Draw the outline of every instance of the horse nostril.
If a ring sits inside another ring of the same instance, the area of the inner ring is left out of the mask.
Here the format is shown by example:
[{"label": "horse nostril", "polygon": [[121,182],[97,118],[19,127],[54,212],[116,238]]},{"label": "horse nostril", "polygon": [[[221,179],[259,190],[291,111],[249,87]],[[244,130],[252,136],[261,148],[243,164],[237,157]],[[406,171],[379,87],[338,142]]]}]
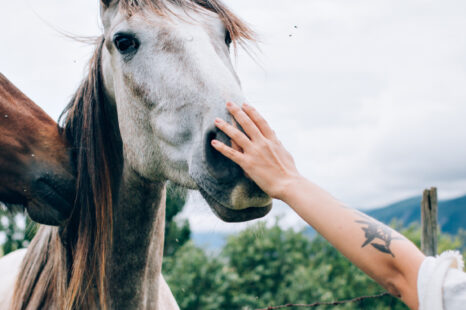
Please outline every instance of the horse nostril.
[{"label": "horse nostril", "polygon": [[217,181],[225,183],[232,182],[236,180],[240,174],[240,167],[230,160],[214,149],[211,145],[211,141],[215,139],[227,145],[231,145],[230,139],[222,132],[218,128],[214,128],[209,130],[206,136],[205,145],[205,151],[206,165],[209,172]]},{"label": "horse nostril", "polygon": [[216,140],[217,134],[218,133],[214,130],[212,130],[208,132],[207,136],[207,140],[206,142],[210,144],[215,138]]}]

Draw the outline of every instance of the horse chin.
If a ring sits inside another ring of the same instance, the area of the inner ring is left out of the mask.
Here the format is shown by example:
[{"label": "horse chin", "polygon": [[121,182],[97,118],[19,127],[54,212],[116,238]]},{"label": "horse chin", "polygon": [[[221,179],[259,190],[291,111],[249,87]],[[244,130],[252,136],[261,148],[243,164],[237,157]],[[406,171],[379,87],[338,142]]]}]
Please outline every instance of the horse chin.
[{"label": "horse chin", "polygon": [[255,184],[252,180],[248,179],[241,175],[241,170],[235,174],[230,173],[222,178],[215,177],[210,173],[206,173],[207,168],[200,169],[199,167],[194,167],[190,172],[191,178],[195,181],[197,188],[210,207],[214,214],[223,221],[231,223],[249,221],[263,217],[269,213],[272,207],[272,199]]},{"label": "horse chin", "polygon": [[35,199],[35,200],[30,202],[26,207],[27,212],[31,219],[36,222],[40,224],[51,226],[59,226],[65,222],[67,218],[57,209],[53,208],[52,209],[48,203],[44,203],[43,201]]},{"label": "horse chin", "polygon": [[256,207],[250,207],[245,209],[239,210],[234,210],[226,207],[222,204],[200,187],[199,186],[199,190],[204,199],[205,199],[214,213],[222,220],[226,222],[232,223],[249,221],[263,217],[269,213],[272,207],[272,203],[266,206]]},{"label": "horse chin", "polygon": [[31,191],[33,195],[34,199],[27,204],[26,209],[29,215],[34,221],[45,225],[58,226],[64,223],[70,217],[74,195],[74,179],[68,180],[54,176],[47,175],[47,176],[38,178],[31,186]]}]

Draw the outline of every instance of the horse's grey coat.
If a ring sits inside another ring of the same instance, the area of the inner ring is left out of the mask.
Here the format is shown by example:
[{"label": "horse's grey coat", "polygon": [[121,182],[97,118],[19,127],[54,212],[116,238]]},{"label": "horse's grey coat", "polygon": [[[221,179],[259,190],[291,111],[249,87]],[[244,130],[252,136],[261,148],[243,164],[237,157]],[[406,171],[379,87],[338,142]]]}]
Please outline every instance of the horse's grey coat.
[{"label": "horse's grey coat", "polygon": [[109,286],[112,309],[155,309],[158,299],[159,278],[162,262],[165,219],[165,189],[163,183],[149,183],[128,167],[124,171],[120,194],[120,202],[114,211],[114,223],[115,227],[113,239],[114,245],[109,263]]},{"label": "horse's grey coat", "polygon": [[[216,117],[232,119],[225,108],[226,101],[243,102],[244,96],[230,60],[228,47],[225,43],[225,27],[217,15],[209,11],[187,13],[182,9],[172,6],[172,10],[177,15],[163,16],[151,11],[139,11],[129,17],[118,9],[118,1],[113,1],[108,8],[101,7],[105,41],[102,52],[102,72],[106,97],[105,104],[115,108],[122,141],[124,166],[113,215],[113,245],[107,266],[110,309],[178,309],[173,303],[161,304],[161,297],[172,296],[165,292],[159,294],[161,287],[167,287],[160,279],[163,251],[165,211],[165,181],[169,180],[192,189],[199,189],[217,215],[227,221],[243,221],[265,215],[271,208],[271,199],[253,183],[245,177],[240,168],[213,151],[209,141],[214,137],[229,144],[227,137],[216,131],[213,124]],[[121,55],[112,42],[117,33],[130,33],[135,35],[141,44],[137,53],[130,56]]]},{"label": "horse's grey coat", "polygon": [[[168,179],[194,189],[201,189],[208,197],[215,197],[209,202],[217,214],[229,221],[250,219],[252,213],[267,214],[271,199],[246,179],[238,167],[218,157],[208,158],[206,148],[210,148],[208,134],[213,131],[213,122],[216,116],[231,119],[225,108],[226,101],[244,102],[244,97],[237,76],[231,64],[228,47],[225,43],[225,27],[217,15],[209,11],[188,13],[176,7],[170,7],[177,15],[168,17],[146,12],[132,15],[129,19],[117,9],[115,3],[102,11],[105,41],[102,60],[104,81],[109,104],[115,104],[124,148],[124,174],[120,189],[119,204],[115,212],[114,248],[110,265],[110,288],[113,307],[119,309],[148,309],[157,304],[157,290],[162,258],[164,217],[165,209],[159,205],[163,199],[163,181]],[[136,54],[130,57],[121,55],[111,42],[116,33],[131,33],[141,42]]]}]

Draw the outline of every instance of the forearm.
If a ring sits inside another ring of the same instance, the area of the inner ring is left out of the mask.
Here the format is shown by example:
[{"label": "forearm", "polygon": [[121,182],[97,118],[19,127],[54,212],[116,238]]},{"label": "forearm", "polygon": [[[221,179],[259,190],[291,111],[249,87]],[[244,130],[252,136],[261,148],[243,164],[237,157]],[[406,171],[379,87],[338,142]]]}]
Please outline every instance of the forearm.
[{"label": "forearm", "polygon": [[281,199],[288,204],[309,224],[313,227],[345,256],[361,269],[393,294],[401,298],[409,306],[413,309],[417,309],[417,273],[424,257],[417,247],[397,232],[360,212],[345,206],[322,189],[305,179],[300,179],[289,184]]},{"label": "forearm", "polygon": [[212,140],[212,146],[228,158],[239,164],[256,183],[260,187],[272,197],[280,199],[287,203],[306,221],[356,265],[393,294],[400,297],[411,309],[417,309],[418,300],[417,295],[417,275],[424,256],[412,243],[393,230],[358,211],[346,207],[322,189],[301,177],[297,170],[292,157],[286,150],[277,138],[274,132],[260,114],[250,106],[244,105],[242,109],[233,104],[227,104],[227,108],[244,130],[247,136],[233,126],[218,118],[214,124],[232,139],[237,147],[232,148],[216,140]]}]

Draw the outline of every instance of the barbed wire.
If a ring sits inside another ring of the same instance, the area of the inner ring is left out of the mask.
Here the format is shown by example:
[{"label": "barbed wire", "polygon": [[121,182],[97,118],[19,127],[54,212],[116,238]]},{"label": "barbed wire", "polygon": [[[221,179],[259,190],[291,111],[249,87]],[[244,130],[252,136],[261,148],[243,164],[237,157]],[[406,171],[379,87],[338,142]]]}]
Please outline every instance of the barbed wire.
[{"label": "barbed wire", "polygon": [[380,298],[385,296],[389,296],[390,294],[388,292],[384,292],[376,295],[366,296],[357,297],[352,299],[338,301],[326,302],[317,302],[310,304],[290,304],[275,306],[270,306],[266,308],[256,309],[257,310],[274,310],[287,308],[298,307],[307,308],[311,308],[319,306],[334,306],[351,303],[356,303],[364,300]]}]

